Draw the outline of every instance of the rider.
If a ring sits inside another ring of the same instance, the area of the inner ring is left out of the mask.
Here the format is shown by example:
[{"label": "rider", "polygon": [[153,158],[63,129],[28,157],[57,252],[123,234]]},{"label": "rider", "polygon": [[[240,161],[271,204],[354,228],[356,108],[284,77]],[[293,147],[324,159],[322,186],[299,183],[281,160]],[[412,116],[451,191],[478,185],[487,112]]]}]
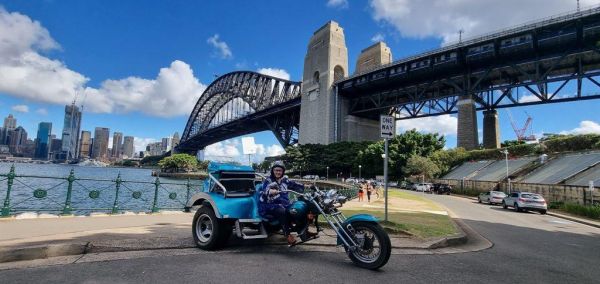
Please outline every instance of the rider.
[{"label": "rider", "polygon": [[291,245],[296,242],[295,238],[290,234],[290,217],[287,210],[290,205],[287,189],[299,192],[304,192],[305,186],[302,184],[289,180],[284,174],[286,169],[282,161],[275,161],[271,168],[270,175],[264,182],[260,190],[259,214],[264,218],[271,220],[269,221],[278,220],[283,228],[283,233],[287,238],[288,243]]}]

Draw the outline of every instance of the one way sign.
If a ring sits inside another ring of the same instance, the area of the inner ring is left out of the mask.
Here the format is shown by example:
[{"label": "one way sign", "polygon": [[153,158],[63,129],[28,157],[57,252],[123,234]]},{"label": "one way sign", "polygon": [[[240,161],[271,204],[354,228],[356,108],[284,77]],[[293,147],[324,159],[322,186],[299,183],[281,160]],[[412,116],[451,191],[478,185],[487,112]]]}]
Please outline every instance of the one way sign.
[{"label": "one way sign", "polygon": [[391,138],[394,136],[395,130],[395,120],[393,116],[381,115],[380,118],[380,127],[381,137],[384,138]]}]

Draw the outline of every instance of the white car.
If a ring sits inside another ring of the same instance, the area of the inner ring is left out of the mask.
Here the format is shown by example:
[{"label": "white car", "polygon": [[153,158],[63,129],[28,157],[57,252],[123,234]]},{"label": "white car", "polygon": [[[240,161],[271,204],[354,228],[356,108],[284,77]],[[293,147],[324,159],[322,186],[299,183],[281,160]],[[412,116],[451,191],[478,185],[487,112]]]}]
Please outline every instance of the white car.
[{"label": "white car", "polygon": [[432,187],[430,183],[417,183],[419,184],[415,184],[415,190],[421,192],[430,192]]},{"label": "white car", "polygon": [[490,191],[479,194],[478,198],[478,202],[481,203],[483,202],[488,203],[491,205],[494,204],[501,204],[503,200],[507,195],[503,192],[497,191]]},{"label": "white car", "polygon": [[540,195],[535,193],[523,192],[513,192],[508,196],[503,199],[502,204],[504,209],[507,209],[509,207],[513,207],[517,212],[526,211],[537,211],[543,214],[547,214],[547,205],[545,199]]}]

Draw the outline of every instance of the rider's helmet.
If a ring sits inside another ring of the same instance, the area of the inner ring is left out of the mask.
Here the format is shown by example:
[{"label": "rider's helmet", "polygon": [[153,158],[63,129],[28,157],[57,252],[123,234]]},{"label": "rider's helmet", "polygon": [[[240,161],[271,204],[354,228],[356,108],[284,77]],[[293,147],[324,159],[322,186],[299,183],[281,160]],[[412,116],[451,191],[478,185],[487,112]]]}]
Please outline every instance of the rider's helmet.
[{"label": "rider's helmet", "polygon": [[285,174],[285,170],[286,170],[284,163],[281,161],[274,161],[271,167],[270,173],[273,178],[274,176],[274,174],[273,169],[277,167],[283,169],[283,174]]}]

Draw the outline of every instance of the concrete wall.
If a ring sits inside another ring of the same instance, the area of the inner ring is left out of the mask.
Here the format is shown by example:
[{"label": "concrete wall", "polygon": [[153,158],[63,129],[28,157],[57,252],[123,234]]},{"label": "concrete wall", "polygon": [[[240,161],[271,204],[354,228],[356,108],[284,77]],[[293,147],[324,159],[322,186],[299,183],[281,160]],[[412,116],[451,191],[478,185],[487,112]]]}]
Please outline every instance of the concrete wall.
[{"label": "concrete wall", "polygon": [[[516,191],[531,192],[540,194],[545,198],[547,202],[565,202],[581,204],[591,204],[592,197],[587,187],[582,186],[562,185],[536,184],[515,182],[511,184],[512,191]],[[492,190],[496,190],[508,192],[508,187],[506,182],[494,182],[484,181],[464,180],[464,184],[462,180],[444,180],[440,179],[433,182],[449,183],[454,189],[469,189],[481,192]],[[593,199],[595,204],[600,203],[600,187],[596,187],[594,193]]]}]

